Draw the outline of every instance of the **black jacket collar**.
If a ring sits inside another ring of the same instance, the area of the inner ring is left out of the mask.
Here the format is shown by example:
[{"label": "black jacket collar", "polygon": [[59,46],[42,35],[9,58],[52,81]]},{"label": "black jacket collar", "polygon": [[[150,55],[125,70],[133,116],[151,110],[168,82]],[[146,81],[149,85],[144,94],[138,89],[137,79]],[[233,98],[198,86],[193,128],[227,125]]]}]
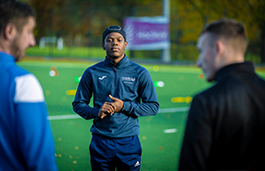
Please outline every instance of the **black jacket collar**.
[{"label": "black jacket collar", "polygon": [[225,79],[231,77],[238,75],[251,75],[255,74],[255,70],[254,66],[252,62],[245,62],[241,63],[237,63],[228,65],[224,67],[217,71],[216,75],[216,79],[214,79],[218,82],[220,82]]},{"label": "black jacket collar", "polygon": [[[124,56],[122,60],[116,65],[116,68],[123,68],[128,66],[130,61],[126,55],[125,53]],[[108,59],[106,55],[104,62],[104,65],[107,66],[114,66],[113,62],[109,59]]]}]

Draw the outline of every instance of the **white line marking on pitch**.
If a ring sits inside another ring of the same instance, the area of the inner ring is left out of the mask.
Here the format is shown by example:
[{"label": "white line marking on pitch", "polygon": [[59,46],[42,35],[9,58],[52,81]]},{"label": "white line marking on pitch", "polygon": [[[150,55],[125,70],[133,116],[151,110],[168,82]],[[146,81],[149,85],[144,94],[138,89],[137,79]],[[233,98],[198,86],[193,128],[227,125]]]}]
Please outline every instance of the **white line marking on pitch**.
[{"label": "white line marking on pitch", "polygon": [[[48,120],[59,120],[72,119],[83,118],[77,114],[70,114],[68,115],[62,115],[48,116]],[[185,112],[189,110],[189,107],[180,107],[176,108],[169,108],[159,109],[159,112],[157,113],[170,113],[181,112]]]},{"label": "white line marking on pitch", "polygon": [[177,129],[173,128],[174,129],[166,129],[165,128],[164,133],[173,133],[177,132]]},{"label": "white line marking on pitch", "polygon": [[72,114],[70,115],[62,115],[48,116],[48,120],[61,120],[68,119],[72,119],[83,118],[81,117],[77,114]]},{"label": "white line marking on pitch", "polygon": [[180,107],[176,108],[169,108],[159,109],[159,112],[157,113],[169,113],[180,112],[184,112],[189,110],[189,107]]}]

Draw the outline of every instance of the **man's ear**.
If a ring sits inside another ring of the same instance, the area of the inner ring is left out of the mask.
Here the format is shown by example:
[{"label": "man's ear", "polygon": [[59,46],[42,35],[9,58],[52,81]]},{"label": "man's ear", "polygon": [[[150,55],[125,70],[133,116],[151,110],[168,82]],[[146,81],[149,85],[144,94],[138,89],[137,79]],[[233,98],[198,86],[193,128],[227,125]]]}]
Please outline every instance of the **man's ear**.
[{"label": "man's ear", "polygon": [[126,49],[128,42],[126,40],[125,45],[125,49]]},{"label": "man's ear", "polygon": [[11,40],[16,36],[17,32],[16,26],[12,23],[8,23],[4,29],[4,36],[7,40]]},{"label": "man's ear", "polygon": [[217,40],[216,43],[216,55],[222,57],[224,53],[225,49],[225,46],[223,42],[219,40]]},{"label": "man's ear", "polygon": [[104,50],[106,50],[104,41],[102,44],[103,51]]}]

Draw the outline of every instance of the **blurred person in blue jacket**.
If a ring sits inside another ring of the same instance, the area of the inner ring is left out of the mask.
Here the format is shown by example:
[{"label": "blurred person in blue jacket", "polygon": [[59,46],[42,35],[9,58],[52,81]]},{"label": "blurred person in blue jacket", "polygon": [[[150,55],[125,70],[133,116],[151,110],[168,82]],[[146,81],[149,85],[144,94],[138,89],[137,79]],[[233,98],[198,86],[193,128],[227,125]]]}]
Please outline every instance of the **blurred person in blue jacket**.
[{"label": "blurred person in blue jacket", "polygon": [[0,88],[1,91],[0,96],[0,171],[11,171],[15,170],[20,171],[26,170],[43,171],[56,171],[57,169],[55,155],[55,148],[50,124],[47,118],[48,114],[42,89],[40,84],[34,75],[17,65],[16,62],[21,60],[24,55],[24,50],[35,45],[35,39],[33,34],[33,30],[35,26],[34,12],[27,4],[13,0],[0,0],[0,81],[1,79]]},{"label": "blurred person in blue jacket", "polygon": [[[86,69],[81,78],[73,104],[74,111],[85,119],[93,119],[93,124],[90,130],[93,134],[90,146],[91,166],[93,170],[118,170],[140,170],[141,162],[141,155],[142,151],[140,142],[138,137],[139,133],[139,126],[138,117],[145,116],[154,115],[158,113],[159,106],[153,82],[149,73],[145,68],[129,60],[124,53],[127,44],[125,31],[119,26],[110,26],[103,32],[102,39],[102,47],[106,52],[105,60],[94,65]],[[88,105],[93,94],[93,107]]]}]

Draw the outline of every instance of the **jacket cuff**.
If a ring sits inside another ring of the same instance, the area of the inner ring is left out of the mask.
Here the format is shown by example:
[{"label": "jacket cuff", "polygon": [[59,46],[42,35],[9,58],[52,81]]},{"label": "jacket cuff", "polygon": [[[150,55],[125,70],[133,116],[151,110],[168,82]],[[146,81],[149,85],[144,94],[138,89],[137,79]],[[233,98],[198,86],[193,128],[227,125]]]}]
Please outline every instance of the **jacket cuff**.
[{"label": "jacket cuff", "polygon": [[128,102],[125,101],[123,105],[123,107],[121,111],[125,112],[129,112],[131,108],[131,104],[132,103]]},{"label": "jacket cuff", "polygon": [[92,111],[92,118],[97,118],[98,116],[99,109],[95,108],[93,108]]}]

